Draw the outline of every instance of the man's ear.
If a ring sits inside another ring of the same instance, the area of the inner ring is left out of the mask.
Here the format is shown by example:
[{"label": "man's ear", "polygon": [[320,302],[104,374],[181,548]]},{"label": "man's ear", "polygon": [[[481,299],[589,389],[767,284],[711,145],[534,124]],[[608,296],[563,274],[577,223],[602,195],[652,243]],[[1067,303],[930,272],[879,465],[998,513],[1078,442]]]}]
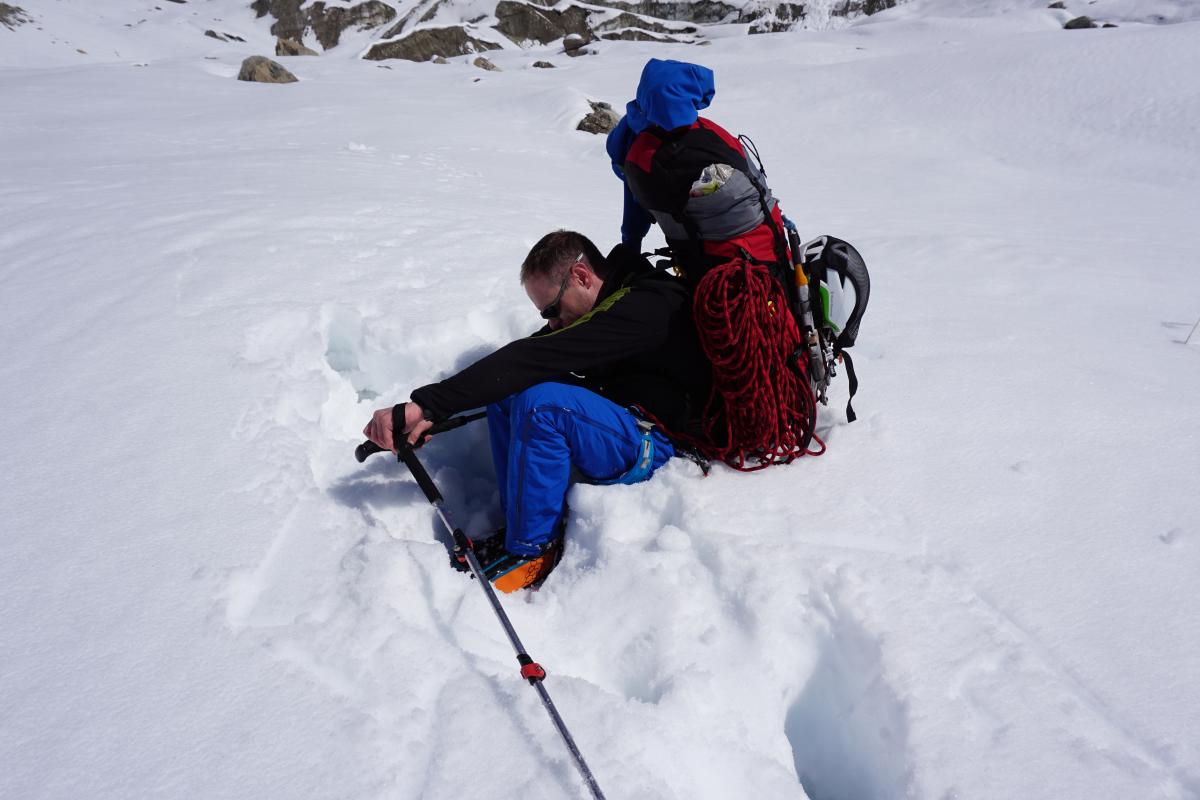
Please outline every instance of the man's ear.
[{"label": "man's ear", "polygon": [[578,262],[572,265],[571,269],[584,288],[590,288],[592,282],[596,277],[594,272],[586,262]]}]

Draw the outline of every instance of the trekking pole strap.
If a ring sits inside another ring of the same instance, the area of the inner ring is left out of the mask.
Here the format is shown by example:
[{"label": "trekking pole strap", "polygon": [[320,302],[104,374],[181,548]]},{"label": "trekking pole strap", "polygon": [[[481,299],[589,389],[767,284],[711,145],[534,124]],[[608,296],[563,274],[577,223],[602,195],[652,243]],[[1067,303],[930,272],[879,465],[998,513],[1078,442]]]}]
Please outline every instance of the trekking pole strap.
[{"label": "trekking pole strap", "polygon": [[858,380],[854,368],[853,362],[848,352],[843,350],[839,352],[839,357],[843,360],[846,370],[848,380],[849,396],[846,407],[847,421],[852,422],[856,420],[857,416],[852,407],[852,401],[858,389]]}]

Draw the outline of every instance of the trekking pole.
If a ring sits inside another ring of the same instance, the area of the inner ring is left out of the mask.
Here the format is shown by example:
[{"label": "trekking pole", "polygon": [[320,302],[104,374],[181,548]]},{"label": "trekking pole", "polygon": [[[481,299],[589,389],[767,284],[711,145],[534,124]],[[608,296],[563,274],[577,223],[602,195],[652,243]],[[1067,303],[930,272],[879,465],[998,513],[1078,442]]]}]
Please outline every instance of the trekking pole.
[{"label": "trekking pole", "polygon": [[[465,560],[507,635],[520,665],[520,673],[535,689],[595,800],[606,800],[604,795],[543,684],[546,672],[526,651],[501,604],[491,584],[485,576],[469,540],[461,529],[452,524],[443,507],[443,497],[415,453],[415,447],[400,439],[397,443],[398,460],[404,463],[431,504],[440,520],[454,541],[454,554],[460,560]],[[430,432],[439,432],[455,428],[485,415],[481,414],[452,418],[429,429]],[[401,435],[404,427],[404,403],[393,407],[393,436]],[[370,454],[384,450],[368,440],[357,447],[355,453],[357,459],[361,464]]]}]

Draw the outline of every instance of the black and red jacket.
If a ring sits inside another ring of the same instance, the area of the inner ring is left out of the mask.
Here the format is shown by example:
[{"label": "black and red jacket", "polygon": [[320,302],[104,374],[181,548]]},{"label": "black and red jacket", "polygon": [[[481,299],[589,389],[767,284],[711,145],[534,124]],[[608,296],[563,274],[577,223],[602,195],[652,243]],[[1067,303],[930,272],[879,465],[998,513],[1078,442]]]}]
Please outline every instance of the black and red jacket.
[{"label": "black and red jacket", "polygon": [[622,406],[640,405],[671,430],[683,430],[702,413],[710,390],[711,368],[701,349],[692,319],[690,293],[679,279],[655,269],[634,249],[618,244],[606,259],[608,273],[594,308],[572,324],[554,331],[546,327],[530,337],[515,340],[451,377],[415,390],[410,397],[436,420],[492,403],[544,381],[570,383],[588,388]]}]

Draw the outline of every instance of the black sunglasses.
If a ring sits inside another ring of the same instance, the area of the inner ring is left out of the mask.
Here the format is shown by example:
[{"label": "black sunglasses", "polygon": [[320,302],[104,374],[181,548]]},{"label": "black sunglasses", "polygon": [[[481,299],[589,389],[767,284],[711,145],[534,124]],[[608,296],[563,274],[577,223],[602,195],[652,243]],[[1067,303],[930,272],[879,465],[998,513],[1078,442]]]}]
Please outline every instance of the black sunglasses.
[{"label": "black sunglasses", "polygon": [[571,267],[583,260],[583,253],[580,253],[573,262],[566,272],[560,285],[557,295],[553,301],[540,311],[541,318],[548,321],[553,320],[559,317],[561,313],[560,303],[571,276]]}]

